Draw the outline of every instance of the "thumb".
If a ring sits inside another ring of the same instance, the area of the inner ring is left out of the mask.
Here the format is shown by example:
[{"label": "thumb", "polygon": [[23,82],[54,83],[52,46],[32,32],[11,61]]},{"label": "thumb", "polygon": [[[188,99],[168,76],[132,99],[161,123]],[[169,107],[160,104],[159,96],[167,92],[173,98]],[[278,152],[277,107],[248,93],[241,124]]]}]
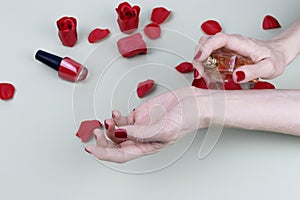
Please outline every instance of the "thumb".
[{"label": "thumb", "polygon": [[256,64],[250,65],[245,65],[240,67],[233,72],[233,80],[237,83],[243,83],[248,82],[254,80],[258,78],[268,79],[273,78],[274,73],[274,69],[268,60],[264,60]]}]

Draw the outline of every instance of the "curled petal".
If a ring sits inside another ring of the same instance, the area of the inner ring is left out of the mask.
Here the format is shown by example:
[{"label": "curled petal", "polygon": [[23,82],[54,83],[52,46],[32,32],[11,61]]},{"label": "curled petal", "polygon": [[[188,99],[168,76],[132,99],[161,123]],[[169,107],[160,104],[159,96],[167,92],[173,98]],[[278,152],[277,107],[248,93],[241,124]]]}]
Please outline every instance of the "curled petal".
[{"label": "curled petal", "polygon": [[151,21],[157,24],[161,24],[162,23],[170,16],[171,13],[172,12],[163,7],[156,7],[158,8],[154,8],[152,11],[151,17]]},{"label": "curled petal", "polygon": [[181,63],[174,68],[179,72],[183,73],[187,73],[193,71],[193,64],[189,62],[183,62]]},{"label": "curled petal", "polygon": [[95,29],[90,33],[88,37],[88,41],[91,43],[94,43],[108,36],[110,33],[109,29],[103,29],[97,28]]},{"label": "curled petal", "polygon": [[144,29],[144,31],[145,35],[146,35],[151,39],[156,39],[160,37],[161,33],[161,29],[159,25],[154,23],[149,23],[151,24],[146,25]]},{"label": "curled petal", "polygon": [[0,99],[4,100],[8,100],[13,98],[15,92],[15,88],[12,84],[8,83],[0,83]]},{"label": "curled petal", "polygon": [[139,83],[137,87],[137,94],[139,98],[141,98],[149,92],[154,85],[155,84],[154,80],[149,79],[145,81]]},{"label": "curled petal", "polygon": [[82,122],[81,122],[80,126],[76,135],[78,137],[83,141],[81,142],[85,142],[93,135],[93,131],[94,129],[102,127],[102,125],[100,121],[96,120],[87,120]]},{"label": "curled petal", "polygon": [[221,26],[217,21],[213,20],[209,20],[205,21],[203,24],[202,22],[201,28],[206,34],[211,35],[215,35],[217,33],[222,31],[222,27]]},{"label": "curled petal", "polygon": [[266,29],[264,30],[269,29],[280,28],[281,26],[276,18],[275,18],[272,16],[268,15],[264,17],[263,23],[262,26],[263,24],[263,29]]}]

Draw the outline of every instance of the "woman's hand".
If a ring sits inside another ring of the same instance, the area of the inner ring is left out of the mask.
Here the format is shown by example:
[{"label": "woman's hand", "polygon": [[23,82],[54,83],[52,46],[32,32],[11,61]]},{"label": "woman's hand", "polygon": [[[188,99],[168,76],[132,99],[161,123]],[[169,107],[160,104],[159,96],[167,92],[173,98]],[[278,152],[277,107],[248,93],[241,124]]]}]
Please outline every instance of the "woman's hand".
[{"label": "woman's hand", "polygon": [[203,36],[200,40],[198,45],[196,48],[195,56],[193,61],[194,67],[198,70],[199,74],[198,78],[205,76],[203,67],[202,62],[215,50],[224,47],[228,49],[232,50],[243,56],[251,58],[255,64],[251,65],[245,65],[240,67],[233,72],[233,79],[235,82],[242,83],[250,81],[256,79],[256,78],[271,79],[276,77],[283,73],[286,67],[290,61],[285,54],[286,53],[282,45],[281,40],[270,40],[265,42],[243,36],[242,35],[232,34],[219,33],[213,36]]},{"label": "woman's hand", "polygon": [[[207,127],[209,123],[209,112],[208,95],[208,91],[191,87],[184,88],[166,93],[149,100],[138,107],[127,116],[123,116],[119,111],[115,110],[112,113],[112,118],[105,121],[107,139],[103,131],[99,129],[93,130],[97,141],[95,145],[91,144],[87,145],[85,149],[99,159],[109,161],[122,163],[139,157],[144,155],[151,154],[176,141],[187,134],[201,128]],[[204,106],[199,106],[199,104],[207,104]]]}]

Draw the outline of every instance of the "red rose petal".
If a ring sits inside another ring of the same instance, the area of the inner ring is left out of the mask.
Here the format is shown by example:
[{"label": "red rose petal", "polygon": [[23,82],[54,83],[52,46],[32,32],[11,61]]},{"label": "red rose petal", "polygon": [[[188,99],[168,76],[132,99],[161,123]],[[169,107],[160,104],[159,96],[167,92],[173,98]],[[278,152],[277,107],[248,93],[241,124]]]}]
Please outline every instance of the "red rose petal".
[{"label": "red rose petal", "polygon": [[276,18],[275,18],[272,16],[268,15],[264,17],[263,24],[262,23],[263,29],[267,30],[268,29],[280,28],[281,26]]},{"label": "red rose petal", "polygon": [[272,84],[268,82],[260,81],[255,83],[253,88],[251,89],[275,89],[275,86]]},{"label": "red rose petal", "polygon": [[92,31],[91,32],[88,37],[88,41],[91,43],[94,43],[108,36],[110,33],[109,29],[103,29],[97,28]]},{"label": "red rose petal", "polygon": [[207,85],[204,79],[202,78],[198,79],[194,79],[192,83],[192,86],[203,89],[208,89]]},{"label": "red rose petal", "polygon": [[151,21],[157,24],[161,24],[162,23],[168,18],[171,13],[171,11],[170,11],[165,8],[161,7],[157,7],[152,10],[151,17]]},{"label": "red rose petal", "polygon": [[88,120],[81,122],[80,126],[76,135],[78,137],[83,141],[81,142],[85,142],[93,135],[93,131],[94,129],[102,127],[102,123],[97,120]]},{"label": "red rose petal", "polygon": [[151,39],[156,39],[160,37],[161,33],[161,29],[159,25],[155,23],[151,23],[147,25],[146,25],[144,29],[144,31],[145,35],[146,35]]},{"label": "red rose petal", "polygon": [[145,94],[149,92],[154,85],[156,83],[153,80],[149,79],[145,81],[139,83],[137,87],[137,94],[139,98],[142,98]]},{"label": "red rose petal", "polygon": [[233,81],[234,80],[229,80],[229,81],[224,83],[224,86],[225,90],[242,90],[241,86]]},{"label": "red rose petal", "polygon": [[175,67],[175,69],[179,72],[183,73],[187,73],[193,71],[193,64],[189,62],[184,62],[180,64]]},{"label": "red rose petal", "polygon": [[214,20],[209,20],[205,21],[203,24],[202,22],[201,28],[206,34],[211,35],[215,35],[217,33],[222,31],[222,28],[218,22]]},{"label": "red rose petal", "polygon": [[119,39],[117,43],[118,49],[120,53],[123,57],[127,58],[135,56],[139,54],[146,54],[147,52],[147,47],[145,41],[144,41],[142,36],[140,33],[136,33],[136,34],[123,38]]},{"label": "red rose petal", "polygon": [[12,84],[8,83],[0,83],[0,99],[4,100],[8,100],[13,98],[15,92],[15,88]]}]

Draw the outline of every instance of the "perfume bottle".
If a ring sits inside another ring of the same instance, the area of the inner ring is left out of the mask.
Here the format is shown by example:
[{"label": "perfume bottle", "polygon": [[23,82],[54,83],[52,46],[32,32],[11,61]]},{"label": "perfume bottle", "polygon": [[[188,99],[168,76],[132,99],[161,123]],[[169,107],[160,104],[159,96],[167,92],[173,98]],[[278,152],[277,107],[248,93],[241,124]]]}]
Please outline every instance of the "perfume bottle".
[{"label": "perfume bottle", "polygon": [[250,58],[242,56],[230,50],[225,48],[221,48],[221,49],[216,50],[202,63],[204,67],[204,71],[210,80],[210,82],[227,82],[232,79],[232,75],[233,71],[241,66],[245,65],[254,64],[254,63]]}]

